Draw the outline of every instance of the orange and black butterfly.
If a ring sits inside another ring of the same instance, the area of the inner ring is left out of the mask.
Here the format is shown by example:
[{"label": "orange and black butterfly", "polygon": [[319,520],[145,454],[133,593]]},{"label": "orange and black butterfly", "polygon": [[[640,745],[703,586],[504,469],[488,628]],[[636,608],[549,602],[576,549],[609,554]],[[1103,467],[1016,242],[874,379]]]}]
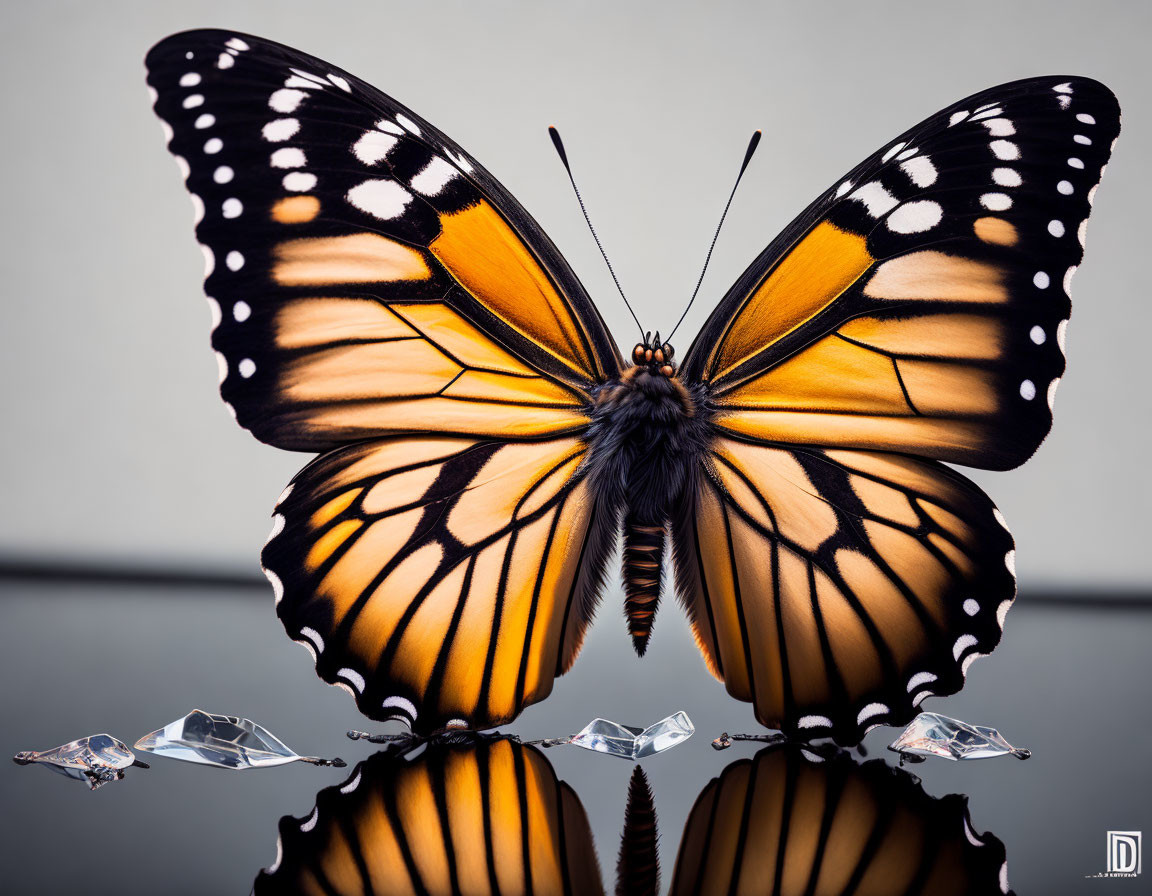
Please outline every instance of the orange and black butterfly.
[{"label": "orange and black butterfly", "polygon": [[368,717],[405,719],[417,732],[496,726],[545,696],[577,656],[621,529],[627,621],[642,654],[663,586],[662,567],[670,543],[677,588],[708,668],[767,725],[797,737],[856,742],[870,726],[903,723],[926,696],[957,692],[971,661],[995,648],[1015,592],[1013,541],[993,503],[945,462],[998,470],[1022,464],[1050,430],[1052,399],[1062,371],[1071,278],[1083,254],[1084,222],[1120,124],[1116,99],[1102,84],[1080,77],[1041,77],[993,87],[928,117],[841,178],[783,231],[725,294],[680,363],[671,345],[647,339],[622,358],[593,302],[542,229],[482,166],[439,130],[373,87],[323,61],[266,40],[216,30],[170,36],[148,54],[149,81],[196,207],[224,399],[242,427],[279,448],[320,453],[283,494],[263,559],[287,633],[314,652],[319,676],[350,691]]}]

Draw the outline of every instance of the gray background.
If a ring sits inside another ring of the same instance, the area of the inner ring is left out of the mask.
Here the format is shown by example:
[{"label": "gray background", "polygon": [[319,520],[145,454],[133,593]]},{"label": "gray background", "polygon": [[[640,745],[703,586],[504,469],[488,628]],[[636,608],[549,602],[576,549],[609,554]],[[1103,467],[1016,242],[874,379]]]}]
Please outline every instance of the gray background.
[{"label": "gray background", "polygon": [[176,4],[44,2],[6,5],[0,71],[3,136],[2,276],[7,289],[0,361],[5,438],[0,469],[0,557],[254,571],[273,500],[306,459],[262,446],[232,424],[219,400],[189,203],[146,101],[141,58],[152,43],[177,29],[207,26],[237,28],[295,45],[359,74],[434,121],[486,164],[537,217],[582,277],[622,344],[631,346],[635,332],[592,243],[546,136],[546,124],[559,125],[600,234],[646,327],[668,329],[689,294],[748,136],[761,127],[766,137],[733,208],[700,299],[680,333],[682,351],[720,294],[779,229],[836,177],[908,125],[973,91],[1010,79],[1045,73],[1091,74],[1112,86],[1128,112],[1115,158],[1098,195],[1086,261],[1077,276],[1068,357],[1053,433],[1026,468],[1006,474],[976,474],[1004,511],[1018,541],[1018,565],[1023,587],[1147,589],[1152,569],[1144,512],[1150,502],[1147,334],[1152,321],[1147,284],[1152,137],[1147,116],[1149,5],[1134,2],[796,3],[394,3],[218,3],[186,0]]}]

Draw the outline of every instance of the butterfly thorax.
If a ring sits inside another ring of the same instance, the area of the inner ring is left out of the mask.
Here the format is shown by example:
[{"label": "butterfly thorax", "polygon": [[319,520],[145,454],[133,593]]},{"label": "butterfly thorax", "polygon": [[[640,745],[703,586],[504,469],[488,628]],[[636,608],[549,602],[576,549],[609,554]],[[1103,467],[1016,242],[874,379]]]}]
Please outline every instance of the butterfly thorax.
[{"label": "butterfly thorax", "polygon": [[707,405],[702,391],[689,390],[678,378],[659,369],[668,366],[666,358],[629,367],[619,379],[608,383],[593,392],[587,471],[595,493],[605,496],[605,512],[624,522],[623,572],[626,595],[625,609],[635,648],[642,655],[646,647],[660,595],[666,525],[683,506],[690,480],[707,446]]}]

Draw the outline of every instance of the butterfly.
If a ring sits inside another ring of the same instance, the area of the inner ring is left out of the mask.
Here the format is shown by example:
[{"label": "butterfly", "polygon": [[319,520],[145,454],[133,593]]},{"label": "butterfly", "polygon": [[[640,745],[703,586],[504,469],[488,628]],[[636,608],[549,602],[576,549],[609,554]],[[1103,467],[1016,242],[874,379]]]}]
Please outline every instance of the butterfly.
[{"label": "butterfly", "polygon": [[[466,743],[434,742],[417,755],[381,751],[358,765],[345,783],[321,790],[306,817],[281,817],[276,861],[257,875],[252,891],[256,896],[296,893],[451,894],[605,894],[590,822],[577,792],[560,779],[542,752],[511,740],[483,738]],[[861,763],[843,751],[778,744],[732,763],[700,790],[681,833],[667,892],[674,894],[846,894],[884,896],[894,893],[969,896],[1009,893],[1005,846],[994,834],[975,831],[964,795],[929,796],[912,775],[876,759]],[[641,767],[634,768],[629,785],[615,876],[615,892],[624,896],[655,896],[661,889],[656,804]]]},{"label": "butterfly", "polygon": [[946,464],[1003,470],[1023,464],[1051,429],[1053,396],[1062,373],[1071,279],[1083,255],[1085,220],[1120,126],[1117,101],[1105,86],[1083,77],[1040,77],[992,87],[928,117],[834,182],[758,256],[717,305],[680,362],[672,344],[646,336],[623,358],[594,303],[548,237],[504,187],[461,147],[409,109],[345,71],[306,54],[254,36],[207,30],[169,36],[147,54],[148,81],[195,206],[223,398],[240,425],[276,447],[319,454],[281,495],[262,559],[286,633],[311,651],[321,678],[350,692],[367,717],[404,720],[417,732],[496,727],[547,695],[578,654],[622,532],[626,619],[638,654],[646,647],[671,557],[676,588],[708,669],[767,726],[797,738],[856,743],[871,726],[906,722],[925,698],[959,691],[971,662],[996,647],[1015,594],[1014,543],[1002,516],[981,490]]}]

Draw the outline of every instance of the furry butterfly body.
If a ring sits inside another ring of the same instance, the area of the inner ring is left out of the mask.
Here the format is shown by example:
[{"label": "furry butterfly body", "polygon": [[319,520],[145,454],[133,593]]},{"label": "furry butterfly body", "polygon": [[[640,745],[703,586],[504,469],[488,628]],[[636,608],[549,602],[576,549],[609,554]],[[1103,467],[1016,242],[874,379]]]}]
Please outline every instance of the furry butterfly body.
[{"label": "furry butterfly body", "polygon": [[224,397],[241,425],[276,447],[320,453],[282,496],[263,558],[287,633],[314,653],[319,675],[350,692],[369,717],[405,719],[418,731],[496,726],[545,696],[577,656],[621,532],[627,621],[638,652],[644,653],[671,553],[679,595],[708,668],[767,725],[794,735],[856,742],[871,725],[906,721],[926,697],[958,691],[971,662],[995,648],[1015,592],[1013,539],[989,498],[945,463],[1004,470],[1024,462],[1048,432],[1085,220],[1120,124],[1115,97],[1091,79],[1048,76],[998,86],[943,109],[885,146],[818,197],[754,262],[721,300],[678,366],[671,345],[643,342],[624,360],[591,299],[548,237],[492,175],[441,131],[369,84],[312,56],[248,35],[200,30],[167,38],[148,54],[149,81],[196,206]]}]

